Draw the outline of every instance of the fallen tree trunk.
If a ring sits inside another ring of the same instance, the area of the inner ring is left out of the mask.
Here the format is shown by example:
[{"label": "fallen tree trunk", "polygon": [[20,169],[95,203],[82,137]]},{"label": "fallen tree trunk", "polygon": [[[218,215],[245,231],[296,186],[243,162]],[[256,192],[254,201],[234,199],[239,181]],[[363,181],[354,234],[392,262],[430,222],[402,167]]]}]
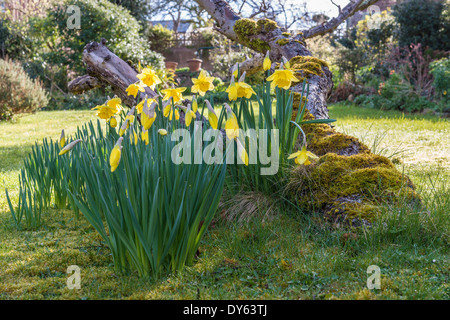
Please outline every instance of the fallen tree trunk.
[{"label": "fallen tree trunk", "polygon": [[[83,51],[83,61],[86,66],[86,70],[88,74],[77,78],[69,83],[68,88],[70,92],[77,94],[102,86],[110,86],[115,94],[129,107],[136,105],[136,99],[128,95],[126,91],[127,87],[138,80],[136,76],[138,74],[136,70],[120,58],[107,48],[105,39],[102,39],[100,43],[96,42],[92,42],[86,45]],[[145,94],[149,97],[157,97],[156,93],[148,87],[146,87],[140,98],[142,99]]]}]

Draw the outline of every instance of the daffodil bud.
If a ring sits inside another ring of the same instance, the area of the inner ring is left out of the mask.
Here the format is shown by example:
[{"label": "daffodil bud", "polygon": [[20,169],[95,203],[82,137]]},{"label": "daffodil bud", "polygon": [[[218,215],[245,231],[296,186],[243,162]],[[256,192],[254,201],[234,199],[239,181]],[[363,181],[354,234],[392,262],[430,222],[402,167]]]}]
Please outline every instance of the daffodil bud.
[{"label": "daffodil bud", "polygon": [[77,140],[76,140],[67,145],[60,151],[59,155],[62,155],[68,152],[74,148],[76,144],[77,144],[83,140],[79,139]]},{"label": "daffodil bud", "polygon": [[197,100],[195,95],[193,96],[192,105],[192,110],[195,114],[197,112],[198,106]]},{"label": "daffodil bud", "polygon": [[236,79],[238,76],[238,65],[240,64],[236,63],[232,68],[231,70],[232,76],[234,76]]},{"label": "daffodil bud", "polygon": [[122,124],[122,125],[119,131],[119,136],[123,136],[123,135],[128,127],[128,125],[129,119],[126,119]]},{"label": "daffodil bud", "polygon": [[211,126],[214,130],[216,130],[218,126],[218,118],[216,114],[209,101],[207,100],[205,100],[208,110],[208,120]]},{"label": "daffodil bud", "polygon": [[168,131],[167,133],[167,130],[164,129],[160,129],[159,128],[158,133],[163,136],[167,135]]},{"label": "daffodil bud", "polygon": [[114,172],[117,168],[120,162],[121,156],[122,145],[123,137],[120,137],[116,143],[110,155],[110,160],[111,172]]},{"label": "daffodil bud", "polygon": [[113,129],[114,128],[117,126],[117,121],[115,117],[111,117],[110,121],[110,125]]},{"label": "daffodil bud", "polygon": [[234,139],[236,140],[237,148],[238,155],[239,157],[246,166],[248,166],[248,155],[244,147],[239,139]]},{"label": "daffodil bud", "polygon": [[282,57],[282,61],[283,59],[284,66],[286,69],[290,69],[290,64],[288,60],[283,56]]},{"label": "daffodil bud", "polygon": [[269,51],[267,51],[266,55],[263,62],[263,67],[264,71],[266,71],[270,69],[271,67],[271,61],[269,57]]},{"label": "daffodil bud", "polygon": [[62,149],[63,148],[65,144],[65,137],[64,128],[61,133],[60,141],[60,145]]}]

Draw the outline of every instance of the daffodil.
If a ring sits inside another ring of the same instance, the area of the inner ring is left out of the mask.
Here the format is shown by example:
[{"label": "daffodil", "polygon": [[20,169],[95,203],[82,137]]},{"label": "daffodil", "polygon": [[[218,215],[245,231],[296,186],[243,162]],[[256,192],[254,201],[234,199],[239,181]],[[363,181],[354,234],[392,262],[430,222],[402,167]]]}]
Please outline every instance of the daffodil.
[{"label": "daffodil", "polygon": [[114,128],[117,126],[117,121],[115,117],[111,117],[110,120],[110,125],[113,129]]},{"label": "daffodil", "polygon": [[295,77],[293,70],[284,70],[280,68],[281,69],[275,70],[273,74],[266,79],[268,81],[272,81],[271,86],[272,88],[277,87],[287,90],[291,87],[292,82],[296,82],[300,81]]},{"label": "daffodil", "polygon": [[142,130],[141,134],[141,138],[145,143],[147,146],[149,143],[149,135],[148,130]]},{"label": "daffodil", "polygon": [[135,99],[139,91],[140,92],[145,92],[144,83],[141,81],[137,83],[134,83],[130,84],[126,90],[127,94],[128,95],[132,95]]},{"label": "daffodil", "polygon": [[176,108],[174,111],[174,108],[169,104],[163,109],[163,113],[164,117],[168,117],[170,121],[171,120],[172,120],[174,113],[175,115],[175,119],[178,120],[179,118],[179,112]]},{"label": "daffodil", "polygon": [[193,93],[198,93],[202,96],[204,96],[206,92],[214,89],[213,80],[214,82],[214,77],[208,77],[205,71],[202,69],[200,73],[198,78],[192,78],[193,85],[191,89],[192,94]]},{"label": "daffodil", "polygon": [[167,133],[167,130],[164,129],[160,129],[159,128],[158,133],[163,136],[167,135],[168,131]]},{"label": "daffodil", "polygon": [[77,144],[83,140],[79,139],[77,140],[76,140],[70,143],[63,148],[59,153],[59,155],[62,155],[68,152],[74,148],[76,144]]},{"label": "daffodil", "polygon": [[239,135],[239,127],[238,122],[236,116],[229,106],[229,105],[225,103],[225,107],[227,111],[227,120],[225,124],[225,129],[227,137],[231,140],[233,139],[237,139]]},{"label": "daffodil", "polygon": [[126,118],[124,119],[129,120],[129,124],[128,125],[134,122],[135,116],[134,117],[135,107],[136,109],[135,105],[127,114]]},{"label": "daffodil", "polygon": [[128,128],[129,126],[129,119],[126,119],[122,124],[122,125],[119,131],[119,136],[123,136],[123,135]]},{"label": "daffodil", "polygon": [[233,75],[235,79],[236,78],[238,77],[238,66],[239,64],[237,63],[232,67],[231,71],[232,77]]},{"label": "daffodil", "polygon": [[106,105],[111,108],[114,109],[114,113],[117,114],[121,112],[123,108],[122,107],[121,102],[122,104],[122,100],[120,98],[116,97],[111,99],[106,102]]},{"label": "daffodil", "polygon": [[97,110],[97,114],[96,115],[101,119],[107,120],[111,118],[114,114],[115,116],[116,109],[114,108],[112,108],[106,105],[98,105],[95,107],[91,109],[93,110]]},{"label": "daffodil", "polygon": [[205,100],[208,110],[208,120],[211,126],[214,130],[216,130],[218,126],[218,118],[216,114],[209,101],[207,100]]},{"label": "daffodil", "polygon": [[117,168],[120,162],[121,156],[121,152],[122,148],[121,144],[123,139],[123,137],[120,137],[116,143],[110,155],[110,160],[111,172],[114,172]]},{"label": "daffodil", "polygon": [[181,88],[176,88],[174,89],[170,88],[162,90],[161,91],[161,92],[166,95],[163,98],[163,100],[168,100],[171,98],[172,98],[174,103],[176,103],[183,99],[182,94],[186,89],[186,87],[179,87]]},{"label": "daffodil", "polygon": [[156,103],[156,100],[151,98],[147,99],[143,99],[140,103],[136,105],[136,110],[139,115],[142,111],[143,107],[145,101],[147,101],[147,103],[149,106],[153,104],[151,103]]},{"label": "daffodil", "polygon": [[61,148],[63,148],[65,144],[65,135],[64,130],[62,130],[60,138],[60,142],[59,140]]},{"label": "daffodil", "polygon": [[188,107],[185,112],[185,123],[187,127],[189,127],[192,120],[196,118],[196,115],[191,108],[191,106],[189,103]]},{"label": "daffodil", "polygon": [[236,82],[235,84],[232,77],[232,81],[229,86],[226,90],[226,91],[228,94],[228,99],[231,101],[233,101],[237,100],[237,89]]},{"label": "daffodil", "polygon": [[282,55],[283,64],[285,69],[290,69],[290,62],[283,56]]},{"label": "daffodil", "polygon": [[151,127],[155,120],[157,115],[155,111],[156,103],[152,103],[150,107],[151,108],[149,108],[147,103],[144,103],[144,104],[141,115],[141,121],[144,130],[148,130]]},{"label": "daffodil", "polygon": [[306,146],[304,145],[301,150],[302,151],[298,151],[290,155],[288,158],[289,159],[295,158],[295,163],[298,164],[302,164],[307,165],[311,164],[310,160],[307,158],[309,157],[313,159],[318,159],[318,157],[314,154],[311,152],[306,150]]},{"label": "daffodil", "polygon": [[192,110],[195,114],[197,112],[198,106],[197,100],[194,94],[192,102]]},{"label": "daffodil", "polygon": [[269,57],[269,51],[267,51],[266,55],[263,62],[263,67],[264,71],[266,71],[270,69],[271,67],[271,61]]},{"label": "daffodil", "polygon": [[238,155],[239,157],[246,166],[248,166],[248,155],[244,147],[239,139],[234,139],[236,140],[237,148]]},{"label": "daffodil", "polygon": [[137,76],[137,78],[141,80],[142,82],[153,90],[155,89],[156,85],[161,83],[161,82],[160,78],[156,75],[155,71],[154,71],[149,68],[144,68]]},{"label": "daffodil", "polygon": [[251,86],[244,82],[245,78],[245,71],[240,78],[238,82],[234,82],[234,75],[233,75],[231,80],[230,85],[226,90],[227,93],[230,101],[234,101],[238,98],[240,98],[244,97],[248,99],[250,99],[253,94],[256,94],[254,90],[253,90]]}]

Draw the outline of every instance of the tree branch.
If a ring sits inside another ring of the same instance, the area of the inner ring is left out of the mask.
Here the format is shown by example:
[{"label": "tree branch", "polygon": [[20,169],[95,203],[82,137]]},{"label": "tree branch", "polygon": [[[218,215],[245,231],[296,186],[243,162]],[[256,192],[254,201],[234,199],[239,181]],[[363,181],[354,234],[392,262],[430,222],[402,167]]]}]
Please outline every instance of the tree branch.
[{"label": "tree branch", "polygon": [[312,28],[308,30],[303,31],[304,39],[310,38],[321,35],[331,32],[337,28],[340,24],[353,15],[357,12],[363,10],[373,4],[379,0],[351,0],[349,4],[348,4],[342,9],[337,17],[333,18],[326,23]]}]

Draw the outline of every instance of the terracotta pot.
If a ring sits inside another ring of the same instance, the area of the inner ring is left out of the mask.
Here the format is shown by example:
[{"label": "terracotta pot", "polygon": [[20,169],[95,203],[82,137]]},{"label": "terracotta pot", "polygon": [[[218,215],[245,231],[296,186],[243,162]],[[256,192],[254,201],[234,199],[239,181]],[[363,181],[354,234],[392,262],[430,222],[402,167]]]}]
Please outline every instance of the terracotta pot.
[{"label": "terracotta pot", "polygon": [[189,68],[191,72],[198,72],[200,69],[203,61],[200,59],[191,59],[187,61]]},{"label": "terracotta pot", "polygon": [[166,61],[165,64],[166,69],[169,69],[175,71],[177,67],[178,63],[179,62],[170,61]]}]

